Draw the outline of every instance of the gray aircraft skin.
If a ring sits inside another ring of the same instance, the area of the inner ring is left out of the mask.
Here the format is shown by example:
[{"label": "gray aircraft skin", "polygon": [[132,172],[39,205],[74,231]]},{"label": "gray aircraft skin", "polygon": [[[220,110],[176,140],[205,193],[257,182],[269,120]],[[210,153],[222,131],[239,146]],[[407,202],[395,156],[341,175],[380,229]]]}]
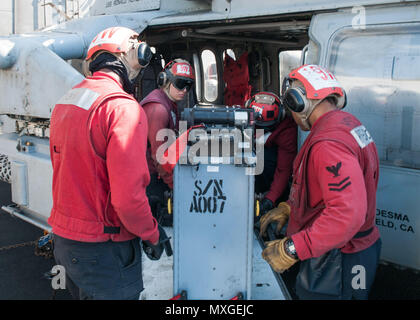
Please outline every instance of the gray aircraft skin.
[{"label": "gray aircraft skin", "polygon": [[[309,1],[260,0],[257,7],[246,0],[227,1],[223,0],[73,1],[52,1],[50,5],[31,7],[32,1],[26,0],[15,6],[1,4],[0,16],[4,17],[0,40],[0,180],[10,185],[10,192],[2,193],[2,210],[42,231],[52,231],[47,222],[52,206],[52,170],[49,152],[49,121],[54,104],[86,75],[84,62],[89,44],[96,34],[108,27],[123,26],[136,30],[153,49],[161,66],[177,56],[192,61],[196,74],[196,87],[181,105],[180,110],[197,106],[224,108],[223,60],[226,54],[238,59],[245,51],[249,53],[249,83],[255,91],[270,91],[280,94],[283,78],[293,69],[304,64],[316,64],[325,67],[335,75],[347,93],[348,102],[345,110],[360,119],[377,145],[380,161],[380,176],[377,197],[376,224],[380,231],[382,240],[381,261],[389,267],[406,270],[408,275],[416,274],[420,268],[419,232],[420,182],[420,124],[420,1],[365,1],[347,0],[332,2],[323,0]],[[176,166],[173,196],[175,225],[169,231],[175,239],[174,248],[188,249],[192,238],[212,246],[214,237],[223,238],[231,231],[221,227],[232,222],[227,218],[217,222],[183,218],[182,212],[190,210],[195,181],[212,182],[211,190],[226,198],[226,212],[243,212],[234,254],[229,259],[240,261],[243,267],[238,278],[231,277],[231,265],[219,255],[227,256],[222,243],[216,245],[220,251],[207,253],[214,261],[213,270],[222,270],[225,262],[225,273],[217,271],[211,281],[218,287],[191,288],[191,298],[225,299],[239,291],[245,292],[245,299],[292,299],[280,276],[259,280],[265,269],[259,254],[260,248],[252,226],[256,206],[253,179],[245,174],[246,168],[220,162],[201,165],[200,169],[187,165]],[[161,272],[167,267],[174,268],[174,274],[166,274],[167,284],[164,288],[152,287],[142,295],[144,299],[160,298],[158,291],[164,291],[165,299],[182,289],[184,280],[191,272],[188,256],[182,256],[182,261],[166,259],[148,269]],[[136,98],[140,101],[155,85],[154,71],[148,68],[138,80]],[[201,229],[192,235],[183,232],[189,224],[200,225]],[[275,284],[275,291],[256,285],[260,280]],[[7,220],[17,233],[26,228],[22,223],[14,224],[15,220]],[[408,287],[419,288],[418,277],[414,277]],[[298,147],[308,135],[299,130]],[[13,241],[4,240],[4,245],[21,241],[8,233]],[[236,122],[227,127],[246,129]],[[205,275],[196,272],[196,276],[202,279]],[[244,119],[241,113],[237,111],[238,119]],[[223,181],[223,189],[215,186]],[[241,181],[231,186],[230,181]],[[182,191],[189,190],[187,198]],[[418,294],[417,288],[411,296]]]}]

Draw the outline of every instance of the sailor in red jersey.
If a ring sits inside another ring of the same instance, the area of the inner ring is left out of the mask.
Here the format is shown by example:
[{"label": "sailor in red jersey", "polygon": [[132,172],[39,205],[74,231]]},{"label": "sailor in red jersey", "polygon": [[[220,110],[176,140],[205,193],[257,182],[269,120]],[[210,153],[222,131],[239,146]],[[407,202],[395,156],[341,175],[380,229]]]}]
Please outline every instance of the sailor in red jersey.
[{"label": "sailor in red jersey", "polygon": [[133,82],[141,69],[149,63],[152,53],[146,43],[138,41],[138,34],[131,29],[120,27],[105,29],[91,42],[86,59],[92,74],[65,94],[56,105],[51,115],[50,149],[53,172],[53,206],[49,220],[54,236],[54,255],[56,263],[65,267],[66,275],[66,285],[75,299],[138,299],[143,288],[141,254],[139,238],[141,238],[145,252],[152,259],[160,259],[164,246],[165,234],[152,216],[145,190],[150,180],[146,159],[147,135],[147,117],[132,94]]},{"label": "sailor in red jersey", "polygon": [[279,201],[283,201],[287,199],[289,191],[289,179],[292,173],[292,169],[293,161],[297,153],[297,126],[290,114],[283,106],[278,96],[271,92],[259,92],[245,103],[245,107],[253,109],[256,117],[255,121],[257,129],[264,129],[264,171],[255,177],[255,189],[256,193],[263,193],[264,197],[260,206],[260,214],[262,215],[272,209]]},{"label": "sailor in red jersey", "polygon": [[173,174],[165,171],[157,158],[157,153],[160,146],[166,142],[157,140],[158,133],[162,130],[169,129],[175,132],[178,130],[178,112],[177,103],[184,99],[193,85],[195,77],[194,70],[188,61],[181,59],[176,59],[169,62],[158,76],[158,84],[159,88],[152,91],[140,102],[146,113],[149,125],[148,134],[148,142],[147,157],[151,180],[147,190],[148,195],[153,214],[161,225],[168,226],[172,226],[172,215],[168,215],[164,194],[173,188]]},{"label": "sailor in red jersey", "polygon": [[[379,232],[375,225],[376,193],[379,175],[379,162],[375,143],[366,128],[351,114],[341,111],[346,102],[345,92],[334,76],[326,70],[316,65],[305,65],[291,72],[286,80],[286,89],[283,94],[283,103],[292,113],[293,118],[302,130],[310,131],[294,162],[293,169],[293,182],[288,202],[284,202],[261,218],[261,234],[265,233],[268,224],[276,221],[278,232],[288,220],[287,237],[280,240],[271,241],[263,252],[263,256],[277,272],[282,272],[301,260],[296,281],[296,292],[301,299],[367,299],[369,291],[374,279],[380,254],[381,244]],[[354,278],[360,271],[360,279],[355,283]]]}]

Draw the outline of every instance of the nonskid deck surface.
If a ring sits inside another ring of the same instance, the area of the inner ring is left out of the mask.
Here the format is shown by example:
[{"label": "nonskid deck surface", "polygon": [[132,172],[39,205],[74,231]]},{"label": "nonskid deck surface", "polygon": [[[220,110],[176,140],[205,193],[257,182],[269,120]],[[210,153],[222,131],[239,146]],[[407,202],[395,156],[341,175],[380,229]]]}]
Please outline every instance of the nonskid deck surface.
[{"label": "nonskid deck surface", "polygon": [[[34,246],[25,246],[0,252],[0,300],[29,300],[33,299],[40,300],[47,300],[52,298],[51,282],[43,277],[44,273],[52,269],[55,263],[53,259],[48,259],[34,255]],[[397,268],[391,265],[380,264],[376,276],[369,299],[373,300],[382,299],[420,299],[420,274],[411,270]],[[151,261],[146,257],[143,258],[143,275],[145,283],[145,289],[139,298],[152,300],[161,299],[165,300],[171,298],[173,294],[172,268],[173,264],[172,259],[164,254],[159,262]],[[274,276],[268,265],[261,257],[261,249],[256,239],[254,239],[252,286],[252,299],[283,299],[280,291],[276,285],[267,285],[275,282]],[[1,211],[0,216],[0,247],[18,244],[36,240],[43,235],[43,230]],[[10,184],[0,181],[0,205],[6,205],[11,204]],[[57,290],[54,298],[59,300],[72,299],[67,290]],[[172,236],[172,229],[167,227],[167,231]]]},{"label": "nonskid deck surface", "polygon": [[[165,300],[174,297],[173,288],[173,256],[168,258],[164,252],[160,261],[150,261],[143,253],[143,279],[145,290],[140,294],[140,299],[147,300]],[[254,234],[253,250],[252,279],[251,300],[284,300],[285,298],[273,273],[266,261],[262,259],[261,255],[262,249],[257,239]],[[164,229],[171,238],[171,244],[173,244],[173,230],[170,226]]]}]

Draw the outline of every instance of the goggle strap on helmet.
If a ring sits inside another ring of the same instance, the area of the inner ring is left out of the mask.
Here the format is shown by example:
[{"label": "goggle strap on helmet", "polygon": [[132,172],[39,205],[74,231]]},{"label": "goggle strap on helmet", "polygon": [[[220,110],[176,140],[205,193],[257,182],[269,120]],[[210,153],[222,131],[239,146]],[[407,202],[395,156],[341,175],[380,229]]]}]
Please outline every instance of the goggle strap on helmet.
[{"label": "goggle strap on helmet", "polygon": [[256,103],[273,104],[275,104],[273,103],[279,104],[276,100],[276,99],[273,95],[265,94],[257,94],[259,95],[255,95],[254,98]]}]

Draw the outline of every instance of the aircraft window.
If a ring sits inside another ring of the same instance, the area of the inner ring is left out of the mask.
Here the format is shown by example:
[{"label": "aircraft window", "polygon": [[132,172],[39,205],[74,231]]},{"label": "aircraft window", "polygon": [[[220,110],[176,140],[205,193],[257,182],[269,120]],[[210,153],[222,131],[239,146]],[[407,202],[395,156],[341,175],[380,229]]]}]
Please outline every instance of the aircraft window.
[{"label": "aircraft window", "polygon": [[198,54],[194,53],[193,56],[193,60],[195,75],[196,83],[195,81],[195,86],[196,94],[198,101],[202,101],[202,95],[201,82],[202,80],[201,76],[200,63],[199,59]]},{"label": "aircraft window", "polygon": [[[151,46],[150,48],[153,54],[156,54],[157,51],[155,47]],[[161,62],[162,68],[164,68],[166,64],[165,65],[165,61],[162,57]]]},{"label": "aircraft window", "polygon": [[283,51],[279,52],[279,81],[280,85],[279,88],[279,92],[282,93],[282,86],[284,78],[294,69],[300,66],[301,65],[301,61],[302,51],[300,50],[290,50],[286,51]]},{"label": "aircraft window", "polygon": [[224,61],[225,57],[227,53],[232,59],[236,61],[236,57],[234,51],[231,49],[226,49],[223,53],[223,59]]},{"label": "aircraft window", "polygon": [[346,90],[348,99],[347,111],[356,115],[364,124],[372,136],[377,146],[381,162],[388,165],[420,169],[420,140],[416,138],[420,136],[420,81],[420,72],[417,66],[420,62],[420,35],[417,30],[402,26],[393,34],[385,29],[373,29],[362,34],[358,34],[353,31],[343,31],[335,39],[329,64],[329,68],[336,76]]},{"label": "aircraft window", "polygon": [[218,93],[218,79],[216,61],[215,54],[210,50],[207,49],[202,51],[201,56],[202,63],[204,75],[203,74],[204,84],[204,99],[209,102],[213,102],[217,99]]}]

